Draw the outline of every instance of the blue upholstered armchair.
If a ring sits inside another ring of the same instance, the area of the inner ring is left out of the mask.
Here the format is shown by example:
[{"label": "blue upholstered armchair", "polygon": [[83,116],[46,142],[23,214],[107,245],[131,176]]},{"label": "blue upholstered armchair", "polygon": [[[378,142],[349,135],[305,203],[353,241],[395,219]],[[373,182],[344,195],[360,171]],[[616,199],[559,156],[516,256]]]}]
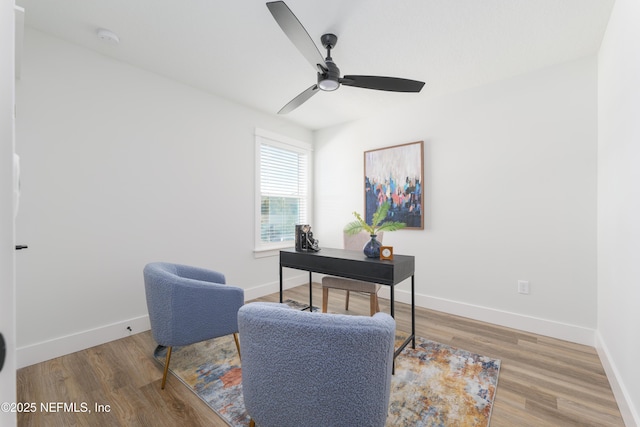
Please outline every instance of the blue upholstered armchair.
[{"label": "blue upholstered armchair", "polygon": [[195,267],[161,262],[156,262],[145,265],[143,272],[147,304],[153,337],[159,345],[168,347],[161,388],[164,389],[173,346],[182,346],[230,334],[234,334],[239,353],[237,314],[239,309],[244,303],[244,292],[242,288],[225,285],[225,278],[223,274],[213,271]]},{"label": "blue upholstered armchair", "polygon": [[280,427],[305,425],[338,426],[384,426],[388,410],[395,335],[395,320],[386,313],[377,313],[372,317],[302,312],[275,303],[249,303],[238,311],[238,323],[242,352],[242,382],[244,402],[252,424],[256,423],[259,427]]}]

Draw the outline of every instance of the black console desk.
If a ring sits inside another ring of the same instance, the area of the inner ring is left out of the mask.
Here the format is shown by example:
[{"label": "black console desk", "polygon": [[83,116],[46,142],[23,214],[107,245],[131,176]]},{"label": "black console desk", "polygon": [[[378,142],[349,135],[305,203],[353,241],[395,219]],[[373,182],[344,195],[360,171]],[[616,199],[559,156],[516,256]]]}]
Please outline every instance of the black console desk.
[{"label": "black console desk", "polygon": [[392,260],[383,260],[367,258],[362,252],[328,248],[323,248],[318,252],[298,252],[293,249],[280,250],[280,266],[279,270],[280,288],[280,302],[283,302],[283,267],[309,271],[309,306],[312,307],[312,276],[313,272],[386,285],[390,287],[390,314],[394,318],[394,289],[395,285],[411,277],[411,334],[394,353],[394,359],[405,347],[410,341],[415,349],[415,285],[414,281],[415,263],[414,256],[394,255]]}]

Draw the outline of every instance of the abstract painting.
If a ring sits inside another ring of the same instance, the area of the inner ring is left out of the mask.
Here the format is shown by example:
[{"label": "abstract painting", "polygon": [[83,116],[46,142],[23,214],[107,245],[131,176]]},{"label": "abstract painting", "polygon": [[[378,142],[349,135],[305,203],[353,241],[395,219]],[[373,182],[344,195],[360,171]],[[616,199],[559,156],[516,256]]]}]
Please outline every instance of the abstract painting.
[{"label": "abstract painting", "polygon": [[364,152],[365,210],[365,221],[370,224],[374,213],[381,204],[390,202],[390,207],[386,220],[406,223],[406,229],[424,229],[423,204],[423,178],[424,174],[423,163],[423,140]]}]

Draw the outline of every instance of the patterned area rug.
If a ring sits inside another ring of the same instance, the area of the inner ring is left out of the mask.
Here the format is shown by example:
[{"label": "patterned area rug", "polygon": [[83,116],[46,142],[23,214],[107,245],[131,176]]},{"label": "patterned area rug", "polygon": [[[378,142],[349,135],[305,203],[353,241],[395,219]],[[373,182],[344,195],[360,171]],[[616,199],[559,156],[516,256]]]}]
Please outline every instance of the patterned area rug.
[{"label": "patterned area rug", "polygon": [[[396,359],[395,374],[392,378],[391,393],[387,426],[488,426],[497,386],[500,361],[418,337],[415,350],[409,345]],[[231,335],[183,347],[174,347],[169,370],[194,392],[231,426],[249,426],[249,417],[245,410],[242,396],[240,363],[233,337]],[[159,347],[154,354],[157,361],[164,365],[166,349]],[[398,336],[397,341],[402,342],[405,337]]]}]

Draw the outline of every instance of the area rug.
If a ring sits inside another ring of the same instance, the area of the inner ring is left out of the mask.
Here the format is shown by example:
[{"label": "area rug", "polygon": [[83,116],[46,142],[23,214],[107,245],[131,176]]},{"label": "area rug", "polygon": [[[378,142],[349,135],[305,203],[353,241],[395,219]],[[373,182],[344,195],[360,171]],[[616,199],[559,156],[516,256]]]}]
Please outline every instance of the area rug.
[{"label": "area rug", "polygon": [[[488,426],[497,387],[500,360],[487,357],[418,337],[415,350],[408,346],[395,360],[395,374],[392,378],[391,393],[387,426]],[[242,395],[240,362],[233,339],[231,335],[183,347],[174,347],[170,364],[170,371],[206,403],[231,426],[248,426],[250,420],[244,407]],[[163,366],[167,349],[158,346],[154,354],[155,359]],[[406,336],[399,335],[395,341],[402,342]]]}]

